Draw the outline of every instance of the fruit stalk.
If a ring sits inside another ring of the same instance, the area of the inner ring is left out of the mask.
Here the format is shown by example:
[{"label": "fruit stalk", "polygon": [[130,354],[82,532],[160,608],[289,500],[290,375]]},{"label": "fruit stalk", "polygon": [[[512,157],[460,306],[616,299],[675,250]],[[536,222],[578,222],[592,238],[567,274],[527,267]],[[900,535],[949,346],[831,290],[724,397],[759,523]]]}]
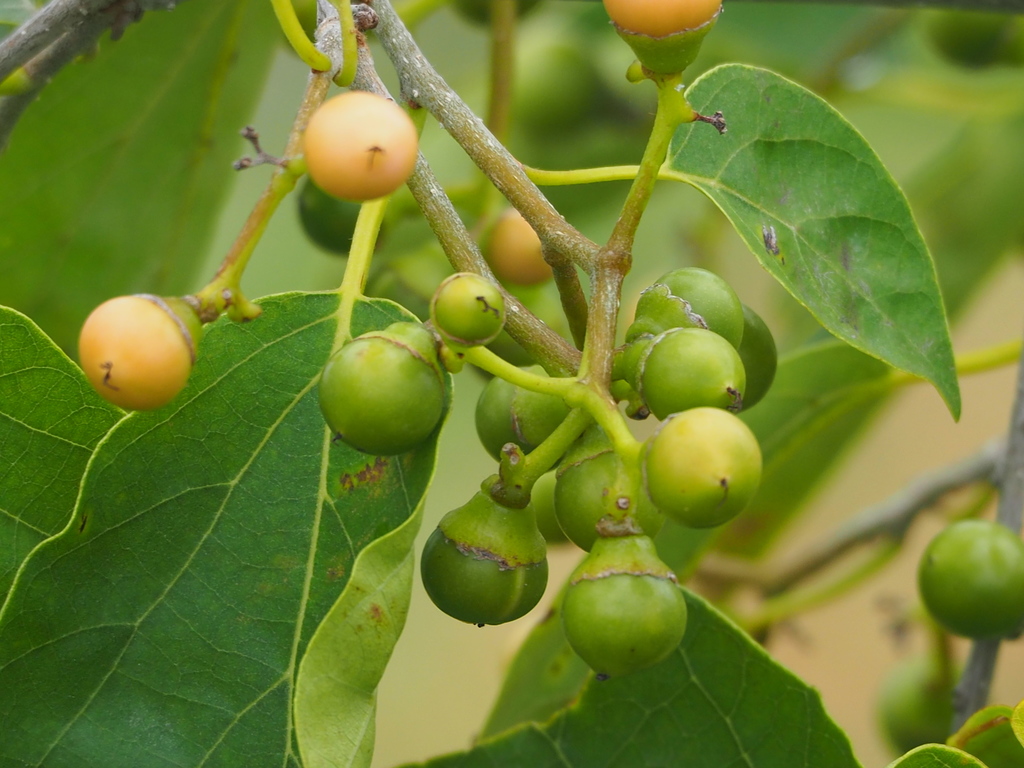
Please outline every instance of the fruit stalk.
[{"label": "fruit stalk", "polygon": [[259,315],[259,308],[245,298],[240,289],[240,281],[249,259],[279,204],[293,189],[305,170],[305,164],[299,156],[301,149],[303,132],[312,114],[324,100],[331,82],[329,72],[312,72],[309,77],[305,91],[285,148],[283,165],[276,167],[270,181],[246,221],[222,262],[213,280],[196,294],[200,305],[199,316],[206,323],[225,311],[235,320],[251,319]]},{"label": "fruit stalk", "polygon": [[338,311],[339,321],[335,343],[338,347],[351,339],[351,323],[353,310],[356,302],[363,294],[378,235],[390,198],[388,196],[364,203],[360,208],[354,232],[344,275],[339,291],[341,299]]}]

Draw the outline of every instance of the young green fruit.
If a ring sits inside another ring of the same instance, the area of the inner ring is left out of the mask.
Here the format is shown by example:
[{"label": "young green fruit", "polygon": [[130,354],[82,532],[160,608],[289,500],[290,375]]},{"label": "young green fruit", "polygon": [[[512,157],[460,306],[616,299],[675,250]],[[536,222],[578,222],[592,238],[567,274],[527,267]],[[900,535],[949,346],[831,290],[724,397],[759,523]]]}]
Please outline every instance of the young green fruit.
[{"label": "young green fruit", "polygon": [[952,699],[955,680],[953,674],[945,674],[931,655],[919,655],[902,661],[886,674],[879,697],[878,712],[881,729],[896,754],[901,755],[921,745],[931,743],[944,743],[949,734],[954,714]]},{"label": "young green fruit", "polygon": [[537,527],[532,507],[509,509],[498,504],[485,493],[479,491],[467,504],[447,514],[427,541],[421,561],[421,574],[426,591],[437,607],[457,620],[480,625],[504,623],[521,617],[538,603],[546,586],[548,570],[545,542]]},{"label": "young green fruit", "polygon": [[735,412],[742,408],[746,377],[741,359],[735,348],[719,335],[699,328],[678,328],[664,332],[652,340],[638,361],[634,386],[653,414],[661,420],[674,413],[700,407],[723,408]]},{"label": "young green fruit", "polygon": [[1017,631],[1024,622],[1024,543],[1018,535],[1000,524],[984,520],[963,520],[949,526],[937,535],[925,549],[918,570],[918,586],[925,606],[938,623],[954,634],[977,639],[1002,637]]},{"label": "young green fruit", "polygon": [[671,74],[681,72],[693,62],[706,35],[714,25],[721,11],[721,0],[604,0],[604,5],[620,36],[630,45],[640,62],[654,73]]},{"label": "young green fruit", "polygon": [[1001,63],[1015,65],[1021,64],[1022,29],[1019,19],[999,13],[963,11],[937,11],[926,16],[926,30],[932,43],[939,53],[952,63],[968,68],[979,68]]},{"label": "young green fruit", "polygon": [[[569,413],[569,407],[557,396],[539,393],[520,388],[502,379],[494,378],[485,387],[477,403],[475,414],[475,421],[478,435],[485,449],[495,458],[499,458],[503,447],[509,443],[514,443],[528,454],[554,431]],[[543,369],[538,367],[529,369],[537,373],[543,373]]]},{"label": "young green fruit", "polygon": [[670,416],[644,445],[643,460],[644,483],[651,500],[658,509],[681,524],[695,528],[706,528],[721,525],[739,514],[753,498],[761,479],[762,459],[757,439],[747,426],[734,415],[718,408],[697,408]]},{"label": "young green fruit", "polygon": [[760,316],[750,308],[743,304],[744,327],[742,339],[738,351],[746,376],[746,387],[743,392],[743,409],[747,410],[762,400],[769,390],[774,380],[778,360],[776,344],[770,330]]},{"label": "young green fruit", "polygon": [[93,310],[82,327],[79,338],[79,359],[88,380],[103,398],[124,409],[153,410],[168,403],[185,387],[195,359],[197,341],[201,335],[201,323],[193,308],[181,298],[163,298],[146,294],[112,298]]},{"label": "young green fruit", "polygon": [[338,198],[360,202],[380,198],[393,192],[404,184],[413,171],[418,154],[418,133],[412,119],[394,102],[382,96],[362,91],[348,91],[323,103],[311,117],[303,137],[304,154],[310,177],[324,191]]},{"label": "young green fruit", "polygon": [[571,447],[558,467],[554,498],[555,513],[560,527],[571,541],[582,549],[590,551],[599,536],[598,527],[602,520],[610,522],[620,518],[627,511],[646,536],[655,536],[664,524],[664,517],[643,494],[633,500],[618,490],[624,478],[622,461],[614,451],[610,442],[601,429],[595,426]]},{"label": "young green fruit", "polygon": [[318,246],[332,253],[339,254],[348,254],[360,208],[359,204],[339,199],[326,193],[307,177],[298,197],[298,206],[300,221],[307,236]]},{"label": "young green fruit", "polygon": [[645,535],[598,539],[588,556],[572,574],[563,602],[562,615],[566,637],[573,650],[602,678],[630,674],[649,667],[663,660],[677,648],[685,633],[687,617],[685,597],[674,575],[658,557],[651,539]]},{"label": "young green fruit", "polygon": [[320,406],[329,427],[351,446],[366,453],[377,455],[394,455],[407,452],[422,443],[438,426],[445,408],[445,386],[430,332],[416,323],[395,323],[383,331],[365,334],[349,342],[331,356],[321,376],[319,387]]},{"label": "young green fruit", "polygon": [[503,328],[505,320],[505,300],[498,287],[484,277],[471,273],[456,273],[443,281],[435,293],[430,306],[431,321],[447,344],[459,346],[474,346],[486,344],[494,340]]},{"label": "young green fruit", "polygon": [[722,278],[707,270],[692,267],[672,271],[664,275],[643,293],[638,301],[635,320],[626,333],[626,341],[631,341],[643,334],[656,335],[672,328],[704,328],[722,336],[735,348],[739,348],[744,330],[743,307],[736,293]]}]

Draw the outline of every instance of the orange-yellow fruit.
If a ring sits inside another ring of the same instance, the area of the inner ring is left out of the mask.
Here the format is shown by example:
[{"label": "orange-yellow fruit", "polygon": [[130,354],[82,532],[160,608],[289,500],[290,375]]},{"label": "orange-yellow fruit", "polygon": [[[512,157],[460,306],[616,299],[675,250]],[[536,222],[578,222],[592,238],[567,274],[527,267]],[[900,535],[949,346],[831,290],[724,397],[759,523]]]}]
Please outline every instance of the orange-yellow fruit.
[{"label": "orange-yellow fruit", "polygon": [[151,410],[169,403],[187,383],[194,359],[194,331],[159,297],[135,296],[122,296],[105,301],[91,313],[82,328],[79,340],[79,357],[83,370],[93,387],[107,400],[123,408],[135,410]]},{"label": "orange-yellow fruit", "polygon": [[393,192],[404,184],[413,171],[418,153],[418,135],[412,119],[396,103],[376,94],[350,90],[325,102],[312,116],[304,134],[304,153],[310,177],[321,189],[338,198],[360,202],[380,198]]},{"label": "orange-yellow fruit", "polygon": [[516,209],[508,209],[496,222],[491,232],[484,255],[496,277],[503,282],[521,285],[532,285],[541,283],[551,278],[552,274],[551,268],[544,259],[541,242],[535,231]]},{"label": "orange-yellow fruit", "polygon": [[604,0],[604,6],[609,16],[616,25],[625,30],[654,37],[661,37],[699,27],[714,17],[720,10],[722,0]]}]

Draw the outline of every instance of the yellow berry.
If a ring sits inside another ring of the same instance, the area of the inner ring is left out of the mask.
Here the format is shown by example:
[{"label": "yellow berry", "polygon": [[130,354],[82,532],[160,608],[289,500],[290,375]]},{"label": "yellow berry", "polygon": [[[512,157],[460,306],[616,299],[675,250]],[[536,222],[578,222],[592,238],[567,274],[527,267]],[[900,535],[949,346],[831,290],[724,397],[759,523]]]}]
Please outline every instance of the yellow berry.
[{"label": "yellow berry", "polygon": [[662,37],[699,27],[715,17],[721,8],[721,0],[604,0],[605,9],[614,23],[623,30],[655,37]]},{"label": "yellow berry", "polygon": [[496,277],[503,282],[521,285],[532,285],[541,283],[551,278],[552,274],[551,268],[544,259],[541,242],[535,231],[516,209],[508,209],[496,222],[491,232],[484,255]]},{"label": "yellow berry", "polygon": [[380,198],[393,192],[404,184],[413,171],[418,154],[418,134],[412,119],[395,102],[375,94],[358,91],[350,91],[324,102],[312,116],[304,134],[304,153],[310,177],[321,189],[338,198],[360,202]]},{"label": "yellow berry", "polygon": [[84,372],[96,391],[107,400],[123,408],[135,410],[153,410],[171,401],[186,384],[194,361],[195,349],[195,332],[199,327],[198,317],[191,325],[177,313],[167,301],[154,296],[136,295],[117,297],[104,302],[90,314],[82,328],[79,339],[79,358]]}]

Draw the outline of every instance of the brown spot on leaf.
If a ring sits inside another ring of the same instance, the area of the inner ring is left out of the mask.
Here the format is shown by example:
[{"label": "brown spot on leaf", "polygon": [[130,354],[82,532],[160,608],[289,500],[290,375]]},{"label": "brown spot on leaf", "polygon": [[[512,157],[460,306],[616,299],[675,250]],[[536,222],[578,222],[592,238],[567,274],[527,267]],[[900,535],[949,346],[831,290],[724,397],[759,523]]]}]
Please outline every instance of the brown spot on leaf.
[{"label": "brown spot on leaf", "polygon": [[384,622],[384,614],[380,604],[372,603],[369,609],[370,616],[373,621],[379,624]]},{"label": "brown spot on leaf", "polygon": [[377,457],[373,463],[365,465],[364,468],[354,473],[346,473],[342,475],[340,482],[342,491],[353,491],[357,486],[368,483],[372,484],[380,481],[389,463],[388,459],[381,457]]}]

